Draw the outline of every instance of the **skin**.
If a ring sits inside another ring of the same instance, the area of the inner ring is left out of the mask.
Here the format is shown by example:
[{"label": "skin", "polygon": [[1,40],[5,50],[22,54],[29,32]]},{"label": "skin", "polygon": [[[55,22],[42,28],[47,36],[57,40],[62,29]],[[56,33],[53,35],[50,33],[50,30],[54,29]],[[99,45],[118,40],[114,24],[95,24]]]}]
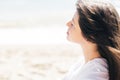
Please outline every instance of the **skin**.
[{"label": "skin", "polygon": [[82,35],[82,34],[78,21],[79,17],[80,17],[76,11],[73,17],[71,21],[70,19],[69,23],[68,21],[66,25],[68,26],[67,37],[68,40],[72,42],[74,42],[81,45],[82,49],[83,49],[83,53],[85,58],[85,61],[86,63],[91,60],[95,58],[100,58],[101,57],[97,49],[97,48],[96,44],[93,43],[86,40]]}]

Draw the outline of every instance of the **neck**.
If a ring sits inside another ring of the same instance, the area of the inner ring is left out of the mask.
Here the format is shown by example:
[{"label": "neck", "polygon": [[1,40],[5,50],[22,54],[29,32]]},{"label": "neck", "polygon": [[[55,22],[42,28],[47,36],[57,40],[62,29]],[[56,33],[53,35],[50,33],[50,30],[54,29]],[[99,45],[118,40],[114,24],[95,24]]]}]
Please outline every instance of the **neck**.
[{"label": "neck", "polygon": [[85,63],[86,63],[91,60],[95,58],[100,58],[101,57],[97,49],[97,48],[96,44],[90,43],[91,42],[88,42],[84,43],[82,46],[81,44],[82,47],[85,59]]}]

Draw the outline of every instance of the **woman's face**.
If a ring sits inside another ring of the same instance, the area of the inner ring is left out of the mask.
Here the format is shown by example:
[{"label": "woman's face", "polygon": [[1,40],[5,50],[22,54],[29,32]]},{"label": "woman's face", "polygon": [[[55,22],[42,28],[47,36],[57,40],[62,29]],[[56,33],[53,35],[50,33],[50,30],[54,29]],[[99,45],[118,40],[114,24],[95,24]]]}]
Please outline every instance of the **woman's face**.
[{"label": "woman's face", "polygon": [[67,39],[70,41],[77,43],[81,43],[84,39],[81,33],[81,29],[80,29],[78,21],[79,17],[78,13],[76,11],[72,19],[73,20],[71,20],[68,22],[67,23],[68,28],[67,35]]}]

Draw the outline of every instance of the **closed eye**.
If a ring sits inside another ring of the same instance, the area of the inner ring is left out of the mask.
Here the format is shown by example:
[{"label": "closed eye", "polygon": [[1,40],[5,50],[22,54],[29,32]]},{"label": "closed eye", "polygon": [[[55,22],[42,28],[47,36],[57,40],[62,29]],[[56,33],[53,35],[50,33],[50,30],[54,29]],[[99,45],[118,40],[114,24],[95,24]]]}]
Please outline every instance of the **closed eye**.
[{"label": "closed eye", "polygon": [[73,20],[71,23],[71,26],[74,26]]}]

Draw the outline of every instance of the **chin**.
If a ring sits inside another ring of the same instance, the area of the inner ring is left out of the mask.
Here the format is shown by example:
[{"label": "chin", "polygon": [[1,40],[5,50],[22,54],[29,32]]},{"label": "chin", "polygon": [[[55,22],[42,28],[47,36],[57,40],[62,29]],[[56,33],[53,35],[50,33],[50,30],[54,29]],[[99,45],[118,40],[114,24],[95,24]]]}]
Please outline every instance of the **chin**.
[{"label": "chin", "polygon": [[73,43],[77,43],[71,39],[72,38],[67,37],[67,40]]},{"label": "chin", "polygon": [[72,40],[68,38],[67,39],[67,40],[73,43],[78,44],[82,44],[82,41],[78,41]]},{"label": "chin", "polygon": [[69,36],[68,35],[67,37],[66,37],[69,42],[70,40]]}]

